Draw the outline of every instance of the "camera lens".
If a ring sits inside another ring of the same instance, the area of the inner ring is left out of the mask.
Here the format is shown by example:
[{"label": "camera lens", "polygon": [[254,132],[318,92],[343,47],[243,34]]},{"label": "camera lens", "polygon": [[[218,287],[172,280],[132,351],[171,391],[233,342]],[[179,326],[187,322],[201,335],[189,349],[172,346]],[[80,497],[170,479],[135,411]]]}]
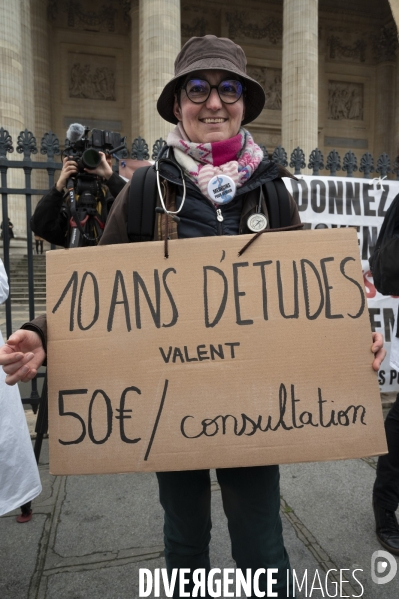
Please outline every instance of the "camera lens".
[{"label": "camera lens", "polygon": [[101,162],[101,157],[98,151],[93,148],[89,148],[84,151],[82,155],[82,162],[84,166],[85,167],[89,169],[93,169],[99,166]]}]

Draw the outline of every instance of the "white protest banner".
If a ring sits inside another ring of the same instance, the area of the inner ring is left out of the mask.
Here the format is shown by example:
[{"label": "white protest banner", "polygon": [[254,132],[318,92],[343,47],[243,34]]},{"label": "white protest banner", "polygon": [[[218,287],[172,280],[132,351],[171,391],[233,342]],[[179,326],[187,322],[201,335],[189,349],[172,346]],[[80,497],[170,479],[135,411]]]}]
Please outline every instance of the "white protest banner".
[{"label": "white protest banner", "polygon": [[172,240],[169,245],[169,258],[165,261],[163,242],[128,244],[50,252],[47,257],[50,468],[53,474],[71,474],[190,469],[283,463],[359,457],[384,453],[386,447],[377,377],[371,367],[371,335],[355,231],[346,229],[322,231],[299,231],[263,234],[238,258],[238,253],[253,235]]},{"label": "white protest banner", "polygon": [[306,228],[315,229],[353,227],[357,232],[365,287],[372,327],[384,335],[387,356],[382,364],[379,374],[380,390],[385,391],[399,391],[399,372],[390,368],[389,360],[391,339],[396,333],[399,314],[399,297],[383,296],[375,289],[369,265],[370,254],[374,247],[385,215],[393,200],[399,193],[399,181],[345,177],[305,176],[300,175],[297,180],[284,179],[287,187],[297,203],[301,219]]}]

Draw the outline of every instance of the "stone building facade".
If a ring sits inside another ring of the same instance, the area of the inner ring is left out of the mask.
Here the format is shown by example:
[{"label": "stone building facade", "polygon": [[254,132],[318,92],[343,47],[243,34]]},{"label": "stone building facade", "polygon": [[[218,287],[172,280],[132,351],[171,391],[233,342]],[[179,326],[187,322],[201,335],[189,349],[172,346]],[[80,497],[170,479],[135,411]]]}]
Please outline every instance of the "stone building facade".
[{"label": "stone building facade", "polygon": [[140,134],[151,146],[158,137],[166,138],[171,126],[160,118],[156,111],[156,100],[165,83],[172,77],[174,59],[182,44],[192,36],[210,33],[231,38],[243,47],[248,58],[248,73],[261,83],[266,93],[266,105],[258,119],[249,126],[257,141],[272,150],[280,143],[289,153],[299,145],[307,157],[316,146],[326,155],[334,148],[342,154],[351,149],[359,156],[368,151],[376,156],[385,151],[394,159],[399,145],[399,61],[398,40],[399,0],[245,0],[204,0],[200,3],[187,0],[83,0],[0,0],[0,48],[2,69],[0,73],[0,124],[16,139],[20,131],[27,128],[35,133],[38,143],[45,132],[53,130],[63,144],[67,125],[77,121],[89,126],[117,131],[128,137],[129,143]]}]

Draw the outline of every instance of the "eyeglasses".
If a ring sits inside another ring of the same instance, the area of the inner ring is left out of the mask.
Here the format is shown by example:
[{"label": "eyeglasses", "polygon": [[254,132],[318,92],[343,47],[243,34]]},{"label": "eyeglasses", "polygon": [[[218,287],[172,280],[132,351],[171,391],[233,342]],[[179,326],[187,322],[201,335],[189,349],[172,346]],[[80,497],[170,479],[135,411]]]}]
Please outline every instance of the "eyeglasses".
[{"label": "eyeglasses", "polygon": [[232,104],[238,101],[243,94],[244,88],[241,82],[237,80],[223,80],[217,85],[211,85],[207,80],[201,79],[191,79],[180,89],[184,89],[189,99],[194,103],[203,103],[207,101],[211,93],[212,89],[216,89],[220,99],[223,103]]}]

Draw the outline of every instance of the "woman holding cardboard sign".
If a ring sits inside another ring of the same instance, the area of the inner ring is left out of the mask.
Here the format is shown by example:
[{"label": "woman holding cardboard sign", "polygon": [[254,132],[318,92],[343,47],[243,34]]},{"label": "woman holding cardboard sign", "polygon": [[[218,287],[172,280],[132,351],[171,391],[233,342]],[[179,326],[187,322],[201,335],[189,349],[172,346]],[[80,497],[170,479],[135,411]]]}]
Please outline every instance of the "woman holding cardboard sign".
[{"label": "woman holding cardboard sign", "polygon": [[[175,64],[175,76],[165,87],[158,101],[157,108],[162,117],[176,126],[170,135],[155,167],[161,196],[157,207],[153,238],[165,240],[165,255],[167,255],[167,240],[171,238],[230,235],[262,231],[266,228],[298,228],[300,221],[295,203],[285,190],[281,177],[291,174],[267,159],[244,126],[258,117],[264,107],[265,95],[260,84],[247,75],[245,54],[241,48],[228,39],[206,36],[189,40],[178,55]],[[279,509],[279,466],[217,469],[232,545],[232,554],[240,570],[276,569],[276,583],[271,588],[281,599],[292,595],[291,583],[286,580],[290,567],[287,553],[284,547]],[[209,548],[211,525],[210,502],[210,478],[208,470],[158,473],[161,502],[165,511],[165,557],[169,573],[175,568],[203,569],[210,571]],[[44,358],[45,321],[38,319],[11,337],[5,350],[0,353],[0,361],[8,375],[9,384],[32,378]],[[127,185],[115,201],[100,244],[113,244],[131,241],[127,221],[132,199]],[[375,354],[373,368],[377,370],[384,354],[381,336],[375,335],[372,350]],[[259,580],[259,592],[268,592],[267,575],[263,573]],[[180,596],[176,589],[174,597]]]}]

